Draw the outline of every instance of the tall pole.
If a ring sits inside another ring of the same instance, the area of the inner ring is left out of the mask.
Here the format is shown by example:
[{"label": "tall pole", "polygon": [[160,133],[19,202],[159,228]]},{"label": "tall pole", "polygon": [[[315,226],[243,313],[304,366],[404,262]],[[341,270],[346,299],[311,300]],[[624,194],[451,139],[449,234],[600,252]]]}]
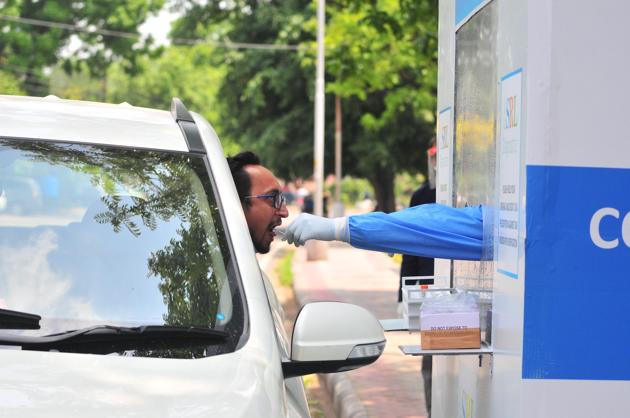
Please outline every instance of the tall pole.
[{"label": "tall pole", "polygon": [[336,94],[335,109],[335,200],[333,204],[333,217],[340,217],[344,216],[344,207],[341,201],[342,162],[342,120],[341,97]]},{"label": "tall pole", "polygon": [[339,202],[341,198],[341,178],[342,174],[341,169],[341,162],[342,158],[341,152],[342,130],[341,107],[341,99],[339,95],[336,95],[335,106],[335,167],[336,184],[335,185],[335,201]]},{"label": "tall pole", "polygon": [[314,179],[316,184],[315,201],[314,209],[315,215],[323,216],[323,200],[324,150],[324,120],[325,104],[324,100],[325,96],[324,89],[324,62],[325,18],[325,0],[318,0],[317,9],[317,52],[316,75],[315,110],[314,145]]},{"label": "tall pole", "polygon": [[[315,192],[314,211],[315,215],[323,216],[323,188],[324,166],[324,116],[325,112],[324,101],[324,51],[325,29],[325,0],[318,0],[317,5],[317,53],[315,93],[314,155],[314,177],[316,189]],[[327,247],[324,242],[312,240],[307,242],[307,260],[319,260],[327,258]]]}]

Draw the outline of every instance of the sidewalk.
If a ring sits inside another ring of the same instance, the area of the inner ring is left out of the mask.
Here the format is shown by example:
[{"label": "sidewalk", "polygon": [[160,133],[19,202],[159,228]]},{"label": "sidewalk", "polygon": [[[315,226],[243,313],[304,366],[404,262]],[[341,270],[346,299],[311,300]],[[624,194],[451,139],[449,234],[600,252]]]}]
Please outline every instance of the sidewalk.
[{"label": "sidewalk", "polygon": [[[293,266],[295,292],[298,302],[302,305],[311,301],[332,300],[352,303],[370,310],[378,319],[397,318],[397,294],[399,275],[399,266],[385,254],[355,249],[345,243],[329,243],[328,260],[307,262],[305,248],[297,249]],[[335,409],[339,418],[353,417],[392,418],[426,417],[423,385],[421,375],[421,357],[404,356],[397,347],[401,344],[414,344],[420,336],[406,332],[388,332],[385,352],[375,363],[357,370],[343,373],[321,375],[332,397]]]}]

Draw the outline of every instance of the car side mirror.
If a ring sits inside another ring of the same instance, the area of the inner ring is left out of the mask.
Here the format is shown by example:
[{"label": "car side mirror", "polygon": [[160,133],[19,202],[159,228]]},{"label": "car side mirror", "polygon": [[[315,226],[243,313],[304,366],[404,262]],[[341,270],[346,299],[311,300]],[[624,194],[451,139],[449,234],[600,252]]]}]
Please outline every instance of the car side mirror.
[{"label": "car side mirror", "polygon": [[363,308],[352,304],[337,302],[314,302],[304,306],[297,316],[292,337],[291,360],[282,364],[283,372],[285,378],[305,375],[315,373],[332,373],[355,369],[373,363],[382,353],[386,343],[383,329],[378,321],[370,312]]}]

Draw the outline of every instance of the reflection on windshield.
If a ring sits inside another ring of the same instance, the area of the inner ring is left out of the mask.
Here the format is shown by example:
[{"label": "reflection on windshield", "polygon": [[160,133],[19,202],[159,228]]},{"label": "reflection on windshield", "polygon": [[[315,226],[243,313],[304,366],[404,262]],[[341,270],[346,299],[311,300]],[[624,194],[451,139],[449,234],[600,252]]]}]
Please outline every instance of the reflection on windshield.
[{"label": "reflection on windshield", "polygon": [[112,324],[131,326],[142,324],[198,326],[227,330],[234,345],[242,329],[242,309],[235,294],[234,274],[226,271],[230,254],[226,245],[219,212],[202,158],[187,155],[41,142],[0,140],[0,308],[39,313],[42,317],[40,331],[7,331],[32,335],[44,335],[93,325]]},{"label": "reflection on windshield", "polygon": [[49,229],[32,235],[27,242],[22,245],[10,246],[3,242],[0,252],[2,259],[0,266],[0,276],[2,280],[2,297],[0,301],[0,308],[18,310],[40,312],[47,312],[48,316],[58,318],[88,318],[99,319],[86,299],[69,295],[72,284],[70,278],[51,269],[48,260],[49,254],[57,249],[57,234]]}]

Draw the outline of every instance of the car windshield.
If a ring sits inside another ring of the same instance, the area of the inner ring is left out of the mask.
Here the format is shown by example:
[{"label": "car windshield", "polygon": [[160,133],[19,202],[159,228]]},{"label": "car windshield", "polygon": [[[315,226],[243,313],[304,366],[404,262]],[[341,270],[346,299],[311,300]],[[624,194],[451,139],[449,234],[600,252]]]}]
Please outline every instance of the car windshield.
[{"label": "car windshield", "polygon": [[228,338],[185,348],[127,350],[119,353],[124,355],[196,358],[235,350],[244,328],[243,304],[217,201],[203,157],[188,154],[0,138],[0,309],[40,315],[39,329],[25,329],[0,320],[0,335],[42,336],[102,325],[125,327],[160,325],[208,328],[227,332]]}]

